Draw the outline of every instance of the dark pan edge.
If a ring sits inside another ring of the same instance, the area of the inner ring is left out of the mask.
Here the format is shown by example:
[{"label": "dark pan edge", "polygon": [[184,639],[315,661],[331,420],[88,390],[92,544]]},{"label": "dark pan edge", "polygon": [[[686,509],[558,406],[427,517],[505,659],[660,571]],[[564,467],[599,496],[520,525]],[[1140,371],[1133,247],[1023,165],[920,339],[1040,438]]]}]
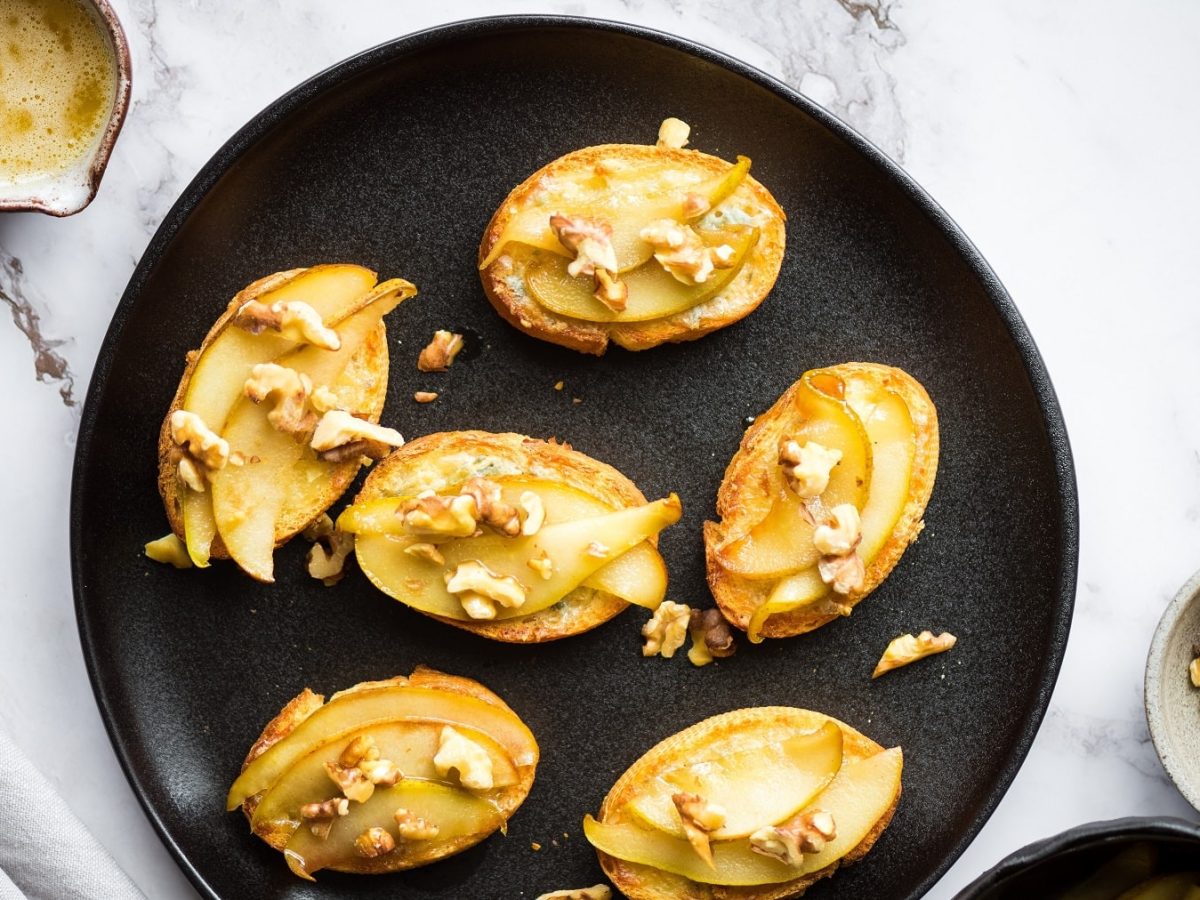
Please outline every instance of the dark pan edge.
[{"label": "dark pan edge", "polygon": [[467,19],[420,31],[377,45],[321,71],[266,106],[226,142],[199,171],[164,218],[144,252],[116,308],[97,357],[81,417],[73,474],[69,520],[73,594],[84,660],[102,718],[119,763],[148,819],[186,876],[203,896],[221,900],[177,845],[150,802],[116,726],[114,712],[99,674],[82,583],[82,485],[99,403],[106,387],[114,353],[133,302],[159,257],[208,190],[241,155],[282,120],[325,89],[395,57],[476,34],[542,27],[603,30],[651,41],[713,63],[768,90],[797,107],[847,143],[891,178],[957,249],[981,282],[1015,344],[1043,413],[1043,421],[1058,475],[1061,531],[1064,551],[1059,578],[1058,615],[1050,635],[1052,652],[1043,664],[1035,707],[1020,734],[1016,749],[998,775],[1000,790],[992,795],[944,859],[920,884],[914,897],[924,895],[965,851],[999,804],[1023,763],[1044,718],[1063,661],[1075,602],[1079,544],[1078,497],[1074,466],[1065,421],[1043,359],[1014,302],[978,249],[938,203],[885,153],[844,122],[774,77],[709,47],[650,28],[608,20],[552,15],[517,15]]}]

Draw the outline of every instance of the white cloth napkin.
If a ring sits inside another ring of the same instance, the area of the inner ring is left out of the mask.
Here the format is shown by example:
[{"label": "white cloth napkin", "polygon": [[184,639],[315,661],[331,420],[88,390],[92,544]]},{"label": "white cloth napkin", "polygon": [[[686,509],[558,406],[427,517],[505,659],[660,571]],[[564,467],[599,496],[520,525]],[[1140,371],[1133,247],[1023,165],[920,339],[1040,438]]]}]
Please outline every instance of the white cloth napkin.
[{"label": "white cloth napkin", "polygon": [[0,836],[0,900],[144,900],[144,896],[68,807],[51,785],[4,733],[0,730],[0,808],[4,813]]}]

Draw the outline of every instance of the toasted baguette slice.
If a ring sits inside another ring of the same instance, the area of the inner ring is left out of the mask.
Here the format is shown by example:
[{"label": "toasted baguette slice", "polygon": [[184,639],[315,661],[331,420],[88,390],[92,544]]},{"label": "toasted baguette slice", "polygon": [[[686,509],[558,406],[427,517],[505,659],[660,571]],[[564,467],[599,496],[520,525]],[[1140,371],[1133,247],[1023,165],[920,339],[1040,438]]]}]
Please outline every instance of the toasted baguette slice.
[{"label": "toasted baguette slice", "polygon": [[[568,317],[547,310],[530,294],[524,279],[533,252],[530,247],[515,242],[499,249],[496,244],[513,218],[531,206],[546,207],[548,212],[571,213],[572,197],[562,197],[560,210],[546,195],[558,183],[605,171],[605,167],[636,166],[663,160],[680,172],[673,189],[682,197],[691,185],[730,171],[733,164],[699,151],[652,145],[614,144],[588,147],[566,154],[540,169],[513,190],[494,215],[484,232],[479,253],[483,289],[493,306],[510,324],[531,336],[589,354],[603,355],[610,340],[629,350],[645,350],[666,342],[692,341],[739,320],[754,310],[772,289],[782,264],[785,242],[785,215],[768,190],[748,175],[728,198],[695,224],[700,231],[713,230],[727,224],[755,225],[761,229],[760,238],[735,278],[716,295],[683,312],[639,322],[603,323]],[[496,253],[500,254],[486,266],[482,265]]]},{"label": "toasted baguette slice", "polygon": [[[793,736],[815,731],[831,721],[843,732],[843,766],[875,755],[885,749],[849,725],[818,712],[789,707],[760,707],[741,709],[711,717],[663,740],[641,757],[617,780],[600,807],[599,821],[620,824],[631,814],[623,808],[656,777],[691,762],[722,757],[768,743],[780,743]],[[842,858],[818,871],[793,880],[760,886],[736,887],[704,884],[645,865],[629,862],[598,852],[600,863],[607,877],[629,900],[674,900],[685,896],[689,900],[782,900],[797,897],[816,881],[831,876],[841,866],[860,861],[874,845],[891,821],[899,800],[899,794],[867,835]]]},{"label": "toasted baguette slice", "polygon": [[[769,616],[761,628],[761,637],[781,638],[807,633],[845,614],[882,583],[923,528],[923,515],[935,481],[939,451],[937,412],[925,389],[913,377],[898,368],[873,363],[851,362],[819,370],[844,380],[859,379],[899,395],[909,412],[915,435],[907,498],[889,536],[874,557],[866,562],[863,586],[845,595],[830,593],[810,606]],[[778,448],[798,424],[792,399],[801,382],[797,382],[769,410],[757,417],[744,436],[741,445],[728,467],[717,495],[717,511],[722,523],[705,522],[707,582],[727,620],[746,631],[756,610],[766,601],[779,579],[754,580],[737,575],[724,566],[716,551],[732,528],[747,528],[746,516],[762,516],[761,485],[765,483],[766,467],[778,465]]]},{"label": "toasted baguette slice", "polygon": [[[357,504],[385,497],[412,497],[425,490],[451,493],[472,477],[502,478],[521,475],[561,482],[618,509],[644,505],[647,500],[636,485],[615,468],[575,450],[565,443],[541,440],[518,434],[465,431],[425,435],[406,444],[375,465],[353,503]],[[430,614],[432,618],[494,640],[516,643],[541,643],[581,633],[603,624],[627,608],[628,603],[612,594],[581,586],[554,605],[524,617],[492,621],[463,621]]]},{"label": "toasted baguette slice", "polygon": [[[360,267],[323,265],[308,268],[283,271],[257,280],[235,295],[197,349],[188,353],[183,374],[160,430],[158,445],[158,487],[172,531],[182,542],[186,540],[181,494],[183,489],[176,474],[178,450],[171,437],[170,420],[175,411],[183,408],[193,376],[203,355],[231,325],[235,314],[249,301],[271,304],[300,277],[338,268],[359,270],[365,299],[376,274]],[[337,395],[339,403],[359,418],[375,423],[379,422],[386,398],[389,364],[386,325],[381,321],[350,359],[338,379],[329,386]],[[289,497],[276,524],[276,546],[282,545],[322,515],[349,488],[362,463],[357,459],[328,465],[328,476],[322,483],[319,496]],[[229,558],[228,552],[218,532],[211,543],[210,555],[215,558]]]},{"label": "toasted baguette slice", "polygon": [[[419,665],[410,677],[401,676],[381,681],[364,682],[334,694],[331,700],[353,693],[393,685],[430,689],[473,698],[516,715],[498,695],[472,679],[447,674]],[[443,840],[431,840],[422,852],[401,858],[391,854],[375,858],[355,858],[343,865],[329,866],[332,870],[360,874],[380,874],[422,866],[461,852],[489,837],[486,833]],[[290,733],[326,703],[325,698],[307,688],[288,703],[266,726],[243,761],[242,770]],[[486,798],[493,802],[505,821],[513,815],[528,795],[534,781],[537,756],[516,766],[518,777],[515,783],[489,791]],[[276,850],[284,851],[291,836],[291,830],[277,827],[260,827],[255,833]],[[248,798],[240,807],[250,821],[265,792],[261,792]]]}]

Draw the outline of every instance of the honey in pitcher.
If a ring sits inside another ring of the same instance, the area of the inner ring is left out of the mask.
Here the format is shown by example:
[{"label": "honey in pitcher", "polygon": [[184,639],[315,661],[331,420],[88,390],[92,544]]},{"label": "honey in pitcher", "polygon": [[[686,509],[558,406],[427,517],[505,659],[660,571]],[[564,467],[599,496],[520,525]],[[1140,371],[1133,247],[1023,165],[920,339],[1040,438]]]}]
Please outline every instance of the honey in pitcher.
[{"label": "honey in pitcher", "polygon": [[0,184],[21,182],[69,171],[91,156],[111,113],[118,85],[118,67],[104,25],[92,9],[78,0],[0,0]]}]

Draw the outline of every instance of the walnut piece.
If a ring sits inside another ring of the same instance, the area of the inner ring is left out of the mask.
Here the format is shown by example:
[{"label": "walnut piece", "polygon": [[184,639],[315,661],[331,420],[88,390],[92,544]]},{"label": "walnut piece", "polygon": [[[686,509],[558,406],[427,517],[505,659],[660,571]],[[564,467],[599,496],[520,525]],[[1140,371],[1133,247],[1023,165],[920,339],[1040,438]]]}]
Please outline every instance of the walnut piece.
[{"label": "walnut piece", "polygon": [[343,410],[335,409],[323,414],[316,426],[310,445],[323,460],[338,462],[364,455],[373,458],[380,458],[388,452],[388,448],[403,446],[404,440],[398,431],[362,420]]},{"label": "walnut piece", "polygon": [[470,537],[477,529],[475,500],[470,496],[440,497],[433,490],[423,492],[400,506],[398,513],[403,516],[406,529],[414,534],[449,537]]},{"label": "walnut piece", "polygon": [[389,787],[394,785],[404,776],[396,764],[389,759],[376,759],[374,760],[363,760],[358,764],[358,768],[371,783],[378,786],[380,785]]},{"label": "walnut piece", "polygon": [[383,827],[376,826],[367,829],[355,838],[354,844],[356,851],[362,856],[368,858],[376,858],[387,854],[395,849],[395,841],[391,834]]},{"label": "walnut piece", "polygon": [[169,533],[162,538],[146,543],[144,547],[145,555],[150,559],[157,562],[171,565],[178,569],[191,568],[193,565],[184,543],[173,533]]},{"label": "walnut piece", "polygon": [[555,213],[550,216],[549,225],[561,244],[576,256],[568,266],[568,273],[573,276],[595,275],[597,269],[604,269],[611,273],[618,272],[619,266],[612,240],[612,227],[602,220],[578,216],[573,217]]},{"label": "walnut piece", "polygon": [[422,559],[437,565],[444,565],[445,559],[437,546],[431,543],[423,542],[416,542],[404,548],[404,552],[409,555]]},{"label": "walnut piece", "polygon": [[862,588],[865,581],[865,565],[860,555],[855,550],[845,555],[822,557],[818,562],[818,572],[823,582],[830,585],[835,593],[845,595]]},{"label": "walnut piece", "polygon": [[414,402],[425,404],[433,402],[437,400],[440,395],[436,392],[424,391],[416,391],[413,395]]},{"label": "walnut piece", "polygon": [[814,545],[821,554],[828,556],[842,556],[853,552],[861,540],[861,520],[858,510],[852,503],[838,504],[830,510],[828,521],[819,525],[814,529],[813,538]]},{"label": "walnut piece", "polygon": [[890,642],[872,674],[873,679],[894,669],[902,667],[925,657],[947,651],[955,645],[957,639],[952,633],[944,632],[935,637],[931,631],[925,630],[915,637],[911,633],[902,635]]},{"label": "walnut piece", "polygon": [[825,810],[812,809],[779,826],[761,828],[751,834],[749,840],[752,851],[778,860],[791,867],[798,867],[803,863],[804,855],[818,853],[822,850],[828,841],[836,837],[836,826],[833,816]]},{"label": "walnut piece", "polygon": [[660,654],[670,659],[686,640],[691,612],[687,605],[664,600],[643,627],[641,634],[646,640],[642,651],[644,656],[648,657]]},{"label": "walnut piece", "polygon": [[603,559],[608,558],[611,553],[610,547],[600,542],[591,541],[585,549],[585,554],[594,558]]},{"label": "walnut piece", "polygon": [[199,415],[182,409],[172,412],[169,422],[169,429],[172,440],[182,452],[177,471],[180,478],[188,487],[198,492],[204,492],[208,473],[222,469],[228,463],[230,455],[229,444],[208,426]]},{"label": "walnut piece", "polygon": [[659,128],[656,146],[668,148],[680,149],[687,145],[690,135],[690,127],[686,122],[674,117],[670,117],[663,120]]},{"label": "walnut piece", "polygon": [[293,436],[302,441],[307,441],[317,421],[316,413],[310,409],[308,401],[313,389],[312,381],[307,375],[274,363],[262,363],[254,366],[244,386],[244,394],[257,405],[272,399],[274,405],[267,413],[268,422],[279,431]]},{"label": "walnut piece", "polygon": [[553,575],[555,568],[553,562],[549,557],[545,550],[541,550],[538,555],[532,558],[527,561],[527,566],[537,573],[544,580],[549,580]]},{"label": "walnut piece", "polygon": [[726,820],[726,812],[720,805],[710,803],[698,793],[678,792],[672,795],[672,801],[679,815],[685,835],[696,853],[709,865],[713,865],[709,834],[724,825]]},{"label": "walnut piece", "polygon": [[301,819],[309,824],[310,831],[317,837],[323,840],[329,836],[335,818],[347,815],[349,811],[349,800],[344,797],[339,797],[320,802],[315,802],[302,805],[299,810]]},{"label": "walnut piece", "polygon": [[335,762],[326,762],[324,767],[328,776],[339,788],[348,800],[361,803],[365,802],[372,796],[376,785],[356,766],[342,766]]},{"label": "walnut piece", "polygon": [[521,533],[522,525],[518,509],[502,501],[502,487],[497,483],[483,477],[472,477],[466,481],[460,490],[460,495],[469,496],[474,500],[476,509],[475,517],[481,523],[489,526],[502,534],[512,537]]},{"label": "walnut piece", "polygon": [[692,610],[689,617],[689,631],[693,644],[688,653],[688,660],[698,667],[711,663],[714,658],[726,658],[736,653],[736,645],[728,623],[717,608],[705,610]]},{"label": "walnut piece", "polygon": [[309,401],[314,410],[322,414],[331,410],[340,408],[338,397],[334,391],[326,385],[319,385],[314,388],[309,399]]},{"label": "walnut piece", "polygon": [[840,461],[843,455],[840,450],[827,448],[814,441],[808,441],[801,447],[797,441],[788,439],[780,448],[779,461],[788,484],[799,498],[808,499],[820,496],[827,488],[832,470]]},{"label": "walnut piece", "polygon": [[520,533],[524,536],[532,536],[538,533],[545,521],[545,507],[539,495],[531,491],[523,491],[519,498],[518,504],[520,519]]},{"label": "walnut piece", "polygon": [[611,311],[618,312],[626,309],[629,295],[628,286],[609,270],[602,268],[597,268],[594,273],[595,285],[594,297]]},{"label": "walnut piece", "polygon": [[446,330],[436,330],[429,344],[420,351],[416,367],[423,372],[446,372],[464,346],[464,339],[463,335]]},{"label": "walnut piece", "polygon": [[323,582],[326,587],[330,587],[338,583],[344,575],[345,562],[354,548],[354,535],[333,529],[317,540],[309,550],[306,559],[306,570],[310,576]]},{"label": "walnut piece", "polygon": [[435,825],[403,808],[398,808],[394,814],[397,829],[401,839],[409,841],[422,841],[431,840],[437,837],[440,829]]},{"label": "walnut piece", "polygon": [[278,301],[269,305],[256,301],[249,301],[239,308],[232,321],[234,325],[256,335],[266,330],[278,331],[285,338],[330,350],[340,350],[341,342],[337,331],[324,325],[320,316],[311,305],[298,301]]},{"label": "walnut piece", "polygon": [[706,283],[716,268],[724,268],[732,264],[735,254],[734,248],[724,245],[714,248],[708,247],[694,228],[671,219],[660,219],[649,224],[639,232],[639,237],[655,249],[654,257],[665,270],[681,283],[691,286]]},{"label": "walnut piece", "polygon": [[374,750],[377,758],[378,753],[374,739],[369,735],[356,735],[343,750],[337,761],[341,767],[355,767],[366,758]]},{"label": "walnut piece", "polygon": [[612,891],[607,885],[598,884],[588,888],[558,890],[540,895],[534,900],[612,900]]},{"label": "walnut piece", "polygon": [[511,609],[519,608],[526,600],[526,589],[515,577],[496,574],[480,560],[467,560],[445,573],[446,591],[458,597],[468,615],[474,618],[490,619],[496,616],[496,604]]},{"label": "walnut piece", "polygon": [[492,789],[494,785],[492,760],[486,749],[468,738],[450,726],[444,726],[439,736],[439,748],[433,760],[435,769],[441,777],[447,777],[452,770],[457,771],[460,784],[466,789],[474,791],[487,791]]}]

